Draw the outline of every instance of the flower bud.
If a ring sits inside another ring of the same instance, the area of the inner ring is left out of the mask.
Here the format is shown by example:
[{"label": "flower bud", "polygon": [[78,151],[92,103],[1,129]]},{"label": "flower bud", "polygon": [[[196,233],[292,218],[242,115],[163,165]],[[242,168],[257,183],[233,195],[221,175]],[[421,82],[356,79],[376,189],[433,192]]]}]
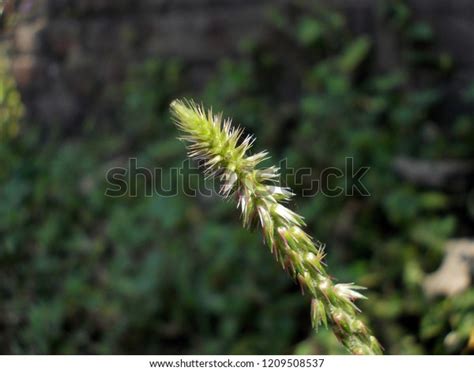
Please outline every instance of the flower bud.
[{"label": "flower bud", "polygon": [[312,299],[311,304],[311,316],[312,326],[317,330],[319,326],[321,323],[327,326],[327,316],[326,309],[323,302],[319,300],[315,299]]}]

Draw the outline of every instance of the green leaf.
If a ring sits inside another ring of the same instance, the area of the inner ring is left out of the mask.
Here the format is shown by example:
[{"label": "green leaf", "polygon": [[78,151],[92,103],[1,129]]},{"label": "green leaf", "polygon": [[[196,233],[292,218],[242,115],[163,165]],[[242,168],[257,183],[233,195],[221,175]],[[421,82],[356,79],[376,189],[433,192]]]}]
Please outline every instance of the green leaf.
[{"label": "green leaf", "polygon": [[311,18],[304,18],[298,25],[297,32],[297,36],[300,42],[304,45],[309,45],[314,43],[320,39],[323,34],[323,28],[321,24],[318,20]]},{"label": "green leaf", "polygon": [[363,36],[354,41],[344,52],[339,62],[339,65],[342,71],[348,73],[353,72],[362,62],[367,56],[370,50],[371,46],[371,40],[367,37]]}]

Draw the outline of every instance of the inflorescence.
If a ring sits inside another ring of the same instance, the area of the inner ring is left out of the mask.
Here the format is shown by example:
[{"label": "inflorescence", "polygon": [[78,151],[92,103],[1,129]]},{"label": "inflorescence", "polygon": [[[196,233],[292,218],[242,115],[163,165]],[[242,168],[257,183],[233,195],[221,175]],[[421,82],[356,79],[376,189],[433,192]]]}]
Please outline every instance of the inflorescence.
[{"label": "inflorescence", "polygon": [[311,317],[313,327],[317,329],[320,325],[330,326],[341,343],[353,354],[381,354],[381,347],[379,343],[359,317],[358,310],[354,300],[366,298],[360,293],[361,287],[348,282],[335,284],[327,272],[323,260],[325,255],[323,246],[311,238],[303,229],[305,225],[303,218],[285,206],[294,194],[287,188],[279,186],[279,171],[278,167],[258,168],[259,164],[268,158],[268,153],[264,151],[252,155],[248,155],[255,139],[250,136],[244,136],[242,128],[232,126],[231,119],[224,120],[222,113],[216,115],[191,101],[175,100],[171,105],[172,115],[177,126],[184,133],[181,139],[188,142],[188,156],[203,162],[206,175],[218,177],[222,183],[220,193],[226,197],[235,197],[242,216],[244,226],[249,227],[256,221],[261,225],[266,243],[284,269],[299,282],[302,290],[311,293]]}]

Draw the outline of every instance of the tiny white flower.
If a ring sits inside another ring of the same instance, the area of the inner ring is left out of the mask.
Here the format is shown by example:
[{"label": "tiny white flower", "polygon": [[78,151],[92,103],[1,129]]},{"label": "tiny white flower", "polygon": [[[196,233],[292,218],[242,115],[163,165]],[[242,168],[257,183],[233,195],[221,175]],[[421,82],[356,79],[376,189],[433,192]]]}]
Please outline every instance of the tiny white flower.
[{"label": "tiny white flower", "polygon": [[227,172],[223,174],[222,179],[224,183],[223,184],[221,188],[221,192],[225,197],[229,196],[235,184],[238,179],[237,174],[234,172]]},{"label": "tiny white flower", "polygon": [[352,283],[342,283],[340,284],[336,284],[335,287],[335,291],[342,296],[352,301],[359,299],[367,299],[366,297],[356,290],[362,290],[366,288],[359,286],[355,285]]},{"label": "tiny white flower", "polygon": [[295,224],[299,224],[300,223],[299,218],[294,212],[282,205],[277,203],[278,204],[275,204],[273,208],[273,212],[274,212],[289,223]]}]

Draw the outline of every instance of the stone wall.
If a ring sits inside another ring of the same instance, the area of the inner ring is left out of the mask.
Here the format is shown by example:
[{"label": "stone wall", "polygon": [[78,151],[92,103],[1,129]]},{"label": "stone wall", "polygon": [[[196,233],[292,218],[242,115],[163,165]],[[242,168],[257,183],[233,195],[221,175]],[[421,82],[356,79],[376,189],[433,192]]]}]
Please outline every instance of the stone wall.
[{"label": "stone wall", "polygon": [[[128,67],[151,56],[178,57],[187,62],[192,62],[193,75],[198,85],[206,77],[219,57],[236,53],[240,41],[249,37],[257,37],[263,33],[262,20],[265,8],[286,0],[31,0],[16,0],[20,20],[13,34],[13,71],[29,111],[34,118],[43,123],[61,122],[67,125],[78,124],[86,112],[94,112],[107,101],[119,98],[114,88],[124,79]],[[459,84],[474,76],[474,2],[470,0],[412,0],[416,13],[431,23],[439,37],[439,47],[451,52],[459,63],[459,69],[449,89],[456,90]],[[357,32],[377,33],[376,0],[333,0],[329,2],[348,13],[351,27]],[[392,51],[382,36],[378,46],[381,61],[385,60],[389,63]]]}]

